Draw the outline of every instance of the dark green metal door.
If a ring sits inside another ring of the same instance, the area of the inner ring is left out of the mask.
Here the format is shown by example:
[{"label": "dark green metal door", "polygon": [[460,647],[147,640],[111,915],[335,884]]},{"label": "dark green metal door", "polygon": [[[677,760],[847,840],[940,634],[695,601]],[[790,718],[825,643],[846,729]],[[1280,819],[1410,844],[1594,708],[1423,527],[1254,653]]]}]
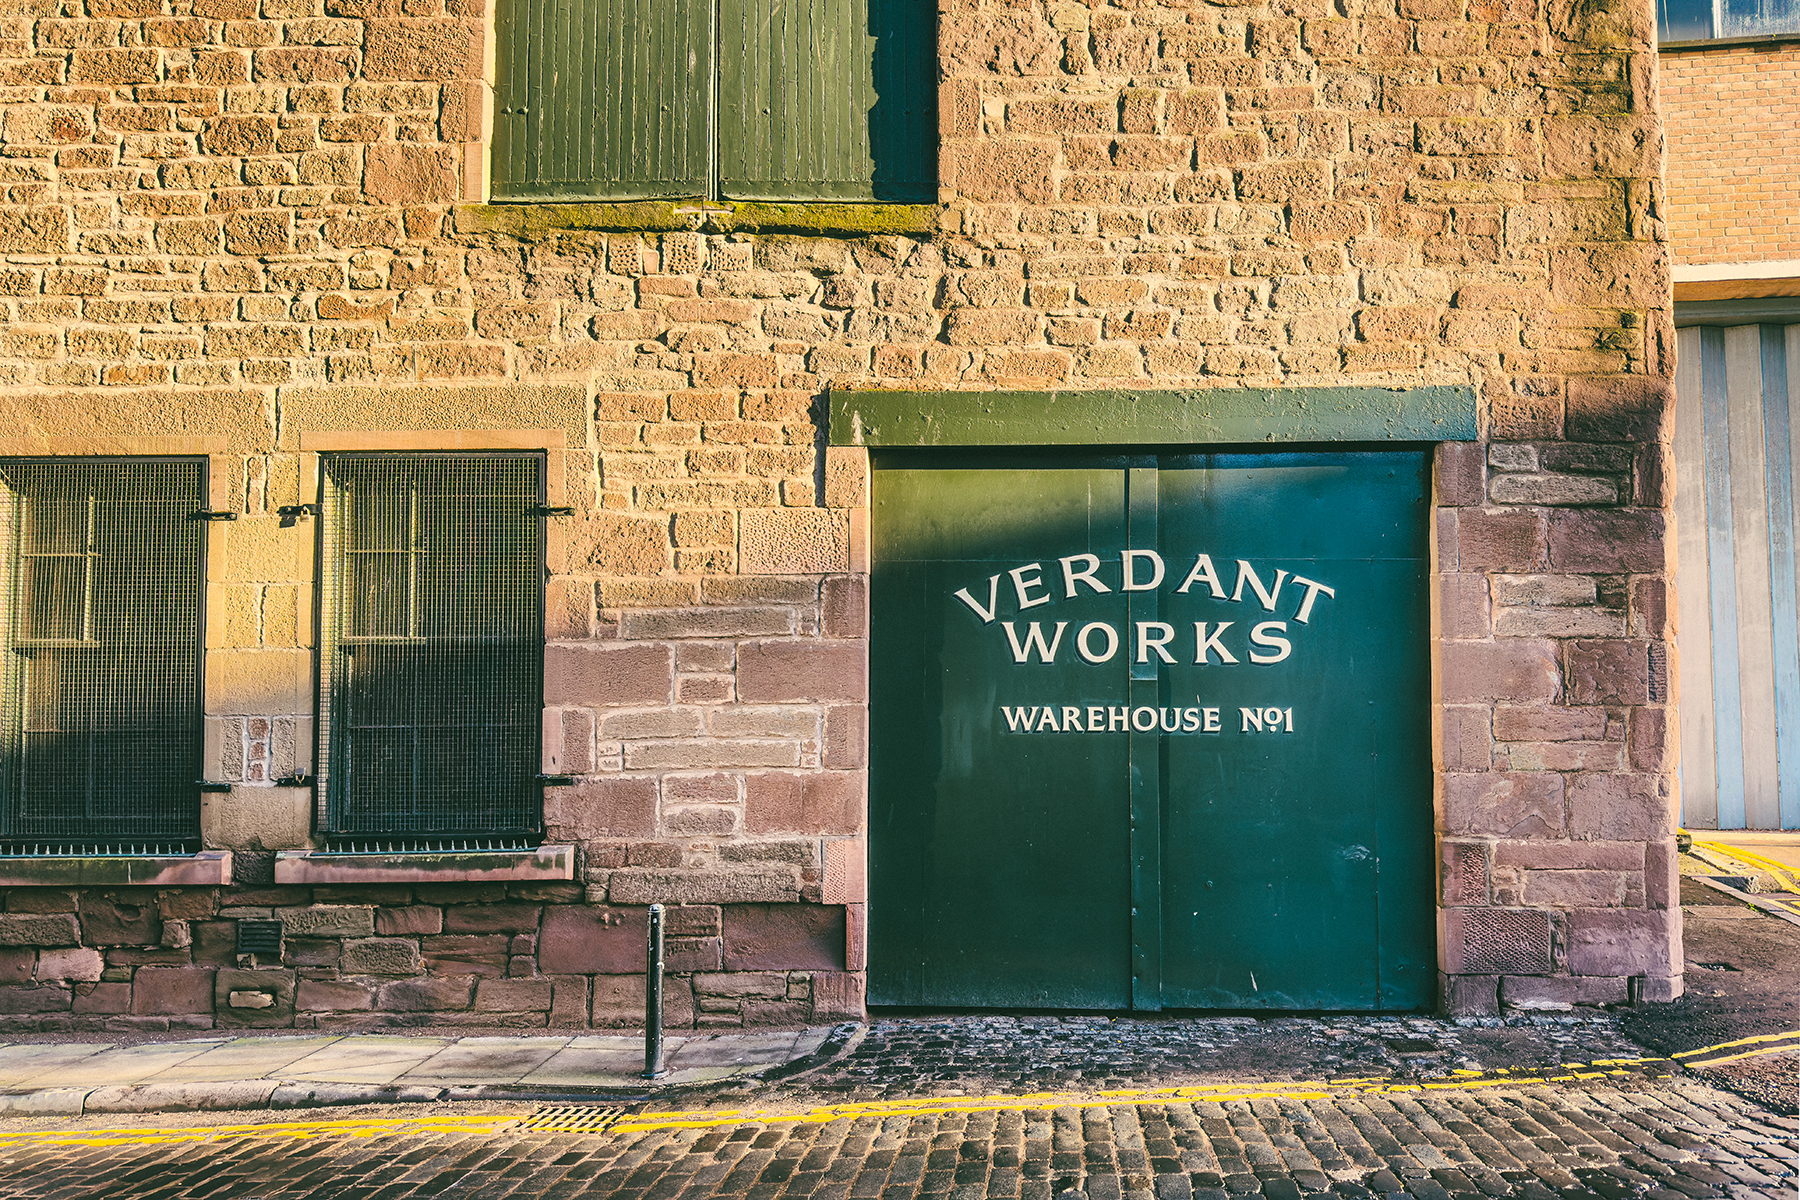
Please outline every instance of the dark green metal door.
[{"label": "dark green metal door", "polygon": [[873,555],[870,992],[872,1003],[985,1007],[1418,1010],[1435,996],[1426,544],[1428,461],[1422,450],[1099,457],[887,454],[876,457]]}]

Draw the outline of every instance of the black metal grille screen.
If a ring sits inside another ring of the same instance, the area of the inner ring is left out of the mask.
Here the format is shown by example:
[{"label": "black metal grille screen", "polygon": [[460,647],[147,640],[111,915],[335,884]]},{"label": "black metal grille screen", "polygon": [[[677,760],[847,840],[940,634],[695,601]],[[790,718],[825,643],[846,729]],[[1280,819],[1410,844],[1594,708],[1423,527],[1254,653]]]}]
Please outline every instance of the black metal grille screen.
[{"label": "black metal grille screen", "polygon": [[89,846],[137,841],[192,846],[197,838],[200,761],[199,659],[205,523],[190,518],[205,506],[205,464],[194,461],[65,460],[0,462],[0,483],[5,489],[4,537],[5,737],[0,833],[13,843]]},{"label": "black metal grille screen", "polygon": [[542,456],[534,454],[375,455],[343,454],[324,457],[325,612],[322,653],[321,754],[326,831],[337,839],[404,836],[426,838],[537,834],[541,829],[540,742],[542,691]]}]

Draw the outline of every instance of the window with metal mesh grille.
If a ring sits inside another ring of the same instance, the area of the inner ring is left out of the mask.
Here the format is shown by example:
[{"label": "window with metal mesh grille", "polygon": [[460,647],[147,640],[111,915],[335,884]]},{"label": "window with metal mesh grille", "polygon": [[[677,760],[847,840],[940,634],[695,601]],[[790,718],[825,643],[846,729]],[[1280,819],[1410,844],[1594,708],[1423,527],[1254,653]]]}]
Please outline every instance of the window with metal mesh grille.
[{"label": "window with metal mesh grille", "polygon": [[191,519],[206,505],[206,468],[203,460],[44,459],[0,461],[0,602],[4,602],[0,737],[0,837],[15,847],[57,843],[91,852],[125,843],[184,853],[197,848],[201,743],[200,616],[207,523]]},{"label": "window with metal mesh grille", "polygon": [[322,623],[319,780],[328,840],[335,844],[403,837],[427,842],[498,836],[528,843],[541,834],[540,741],[543,639],[543,456],[536,452],[435,454],[335,454],[324,456],[321,516],[324,611]]}]

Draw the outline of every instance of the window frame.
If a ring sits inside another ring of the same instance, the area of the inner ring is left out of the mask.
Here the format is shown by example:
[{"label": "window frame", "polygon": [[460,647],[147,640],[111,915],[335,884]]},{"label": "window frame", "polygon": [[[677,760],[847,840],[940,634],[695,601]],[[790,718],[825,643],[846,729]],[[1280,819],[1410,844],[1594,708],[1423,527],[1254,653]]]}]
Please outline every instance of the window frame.
[{"label": "window frame", "polygon": [[[543,445],[482,448],[411,446],[400,448],[360,445],[317,450],[315,460],[319,510],[316,571],[315,798],[316,828],[328,851],[362,854],[442,853],[448,851],[512,851],[538,846],[545,833],[541,785],[543,707],[542,686],[546,632],[545,605],[550,534],[546,526],[546,495],[562,454]],[[345,494],[332,477],[331,464],[336,460],[388,461],[521,460],[535,463],[534,517],[535,558],[526,571],[533,581],[535,602],[525,607],[534,628],[520,643],[534,669],[533,690],[520,701],[535,723],[521,761],[528,767],[525,821],[516,827],[461,830],[425,829],[366,830],[354,827],[343,789],[347,767],[340,756],[342,723],[333,719],[342,710],[340,668],[341,627],[347,618],[344,599],[347,574],[337,522],[341,500],[334,502],[333,489]]]},{"label": "window frame", "polygon": [[[208,531],[213,480],[209,454],[111,455],[0,454],[0,469],[27,466],[184,466],[194,469],[193,492],[182,501],[193,505],[185,520],[195,525],[192,566],[192,690],[185,700],[186,718],[166,731],[186,730],[192,774],[185,800],[178,804],[173,789],[159,806],[154,818],[186,827],[181,834],[84,833],[53,837],[20,832],[14,824],[22,818],[23,785],[10,768],[0,768],[0,857],[185,858],[201,853],[203,840],[202,793],[206,770],[205,707],[210,562],[213,546]],[[0,501],[9,507],[0,517],[0,644],[7,658],[0,665],[0,756],[23,755],[22,743],[28,714],[22,693],[25,683],[17,654],[22,552],[17,540],[25,497],[8,485],[0,487]],[[137,567],[147,562],[144,555],[126,555],[120,560]],[[181,700],[173,689],[166,696],[171,705]],[[91,754],[85,760],[91,771],[94,764]]]}]

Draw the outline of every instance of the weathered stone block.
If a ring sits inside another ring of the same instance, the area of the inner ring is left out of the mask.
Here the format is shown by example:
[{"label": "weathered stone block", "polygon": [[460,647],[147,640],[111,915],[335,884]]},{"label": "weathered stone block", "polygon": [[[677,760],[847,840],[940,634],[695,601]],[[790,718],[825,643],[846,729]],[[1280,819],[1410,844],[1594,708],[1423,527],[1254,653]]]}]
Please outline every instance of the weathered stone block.
[{"label": "weathered stone block", "polygon": [[380,986],[376,995],[376,1007],[383,1011],[406,1012],[466,1010],[471,1007],[476,981],[472,975],[394,981]]},{"label": "weathered stone block", "polygon": [[1645,911],[1602,909],[1573,909],[1568,916],[1568,959],[1570,972],[1578,975],[1611,976],[1647,975],[1667,978],[1680,972],[1679,910]]},{"label": "weathered stone block", "polygon": [[32,987],[0,987],[0,1015],[16,1015],[68,1011],[72,1006],[73,994],[68,986],[45,985]]},{"label": "weathered stone block", "polygon": [[509,932],[536,932],[540,922],[541,906],[517,904],[453,905],[444,909],[444,933],[449,934]]},{"label": "weathered stone block", "polygon": [[105,963],[100,951],[84,948],[46,948],[39,952],[35,977],[40,983],[53,981],[98,982],[101,978]]},{"label": "weathered stone block", "polygon": [[648,837],[656,832],[657,786],[654,778],[615,777],[588,781],[573,786],[544,789],[545,822],[555,836],[577,840],[616,837]]},{"label": "weathered stone block", "polygon": [[409,80],[434,81],[481,79],[484,30],[478,21],[370,19],[365,26],[363,77],[372,80]]},{"label": "weathered stone block", "polygon": [[752,774],[745,778],[745,829],[752,834],[786,832],[825,835],[854,834],[864,826],[866,777],[858,771],[837,772]]},{"label": "weathered stone block", "polygon": [[75,1013],[87,1015],[122,1015],[131,1012],[131,985],[127,982],[103,982],[92,985],[77,985],[73,993],[71,1009]]},{"label": "weathered stone block", "polygon": [[1447,832],[1464,835],[1489,835],[1507,837],[1534,837],[1558,835],[1565,825],[1564,780],[1556,773],[1497,773],[1445,775],[1444,823]]},{"label": "weathered stone block", "polygon": [[456,148],[444,145],[380,142],[370,146],[365,155],[364,190],[372,202],[386,204],[428,204],[452,201],[460,196],[460,160]]},{"label": "weathered stone block", "polygon": [[1574,870],[1523,871],[1522,901],[1526,904],[1559,907],[1618,907],[1633,899],[1642,899],[1641,875],[1618,872]]},{"label": "weathered stone block", "polygon": [[845,910],[839,905],[777,904],[773,905],[726,905],[723,910],[724,962],[728,971],[794,970],[844,970],[845,930]]},{"label": "weathered stone block", "polygon": [[218,1022],[223,1025],[265,1028],[291,1027],[294,1023],[296,979],[293,971],[225,969],[218,971],[214,983],[214,1009]]},{"label": "weathered stone block", "polygon": [[81,941],[75,916],[67,914],[28,914],[6,913],[0,915],[0,946],[75,946]]},{"label": "weathered stone block", "polygon": [[33,948],[16,946],[0,946],[0,986],[25,985],[33,980],[38,954]]},{"label": "weathered stone block", "polygon": [[866,1007],[863,976],[847,972],[817,972],[812,975],[812,1009],[811,1020],[820,1022],[846,1020],[866,1020]]},{"label": "weathered stone block", "polygon": [[1442,980],[1443,988],[1442,1002],[1445,1012],[1453,1016],[1497,1016],[1500,1011],[1498,992],[1499,977],[1491,975],[1445,975]]},{"label": "weathered stone block", "polygon": [[1495,604],[1507,606],[1585,606],[1597,603],[1596,581],[1590,576],[1534,574],[1501,574],[1492,577],[1492,587]]},{"label": "weathered stone block", "polygon": [[1539,640],[1511,639],[1495,643],[1445,642],[1442,648],[1442,679],[1443,701],[1449,705],[1502,700],[1551,702],[1557,699],[1561,683],[1554,643]]},{"label": "weathered stone block", "polygon": [[415,975],[424,972],[424,963],[418,944],[410,940],[394,938],[371,938],[348,940],[344,943],[339,968],[344,974]]},{"label": "weathered stone block", "polygon": [[209,969],[177,967],[145,967],[138,970],[133,977],[132,1012],[137,1015],[180,1015],[213,1013],[216,971]]},{"label": "weathered stone block", "polygon": [[746,574],[797,575],[839,573],[849,568],[849,526],[846,512],[840,510],[807,508],[750,510],[739,513],[739,568]]},{"label": "weathered stone block", "polygon": [[433,975],[458,976],[488,975],[505,977],[508,968],[509,940],[505,934],[487,935],[445,935],[429,936],[422,939],[423,956],[427,970]]},{"label": "weathered stone block", "polygon": [[1624,841],[1660,841],[1672,834],[1677,804],[1669,777],[1661,774],[1592,773],[1573,776],[1569,788],[1570,834],[1576,837]]},{"label": "weathered stone block", "polygon": [[1620,1004],[1627,1000],[1627,980],[1622,977],[1576,976],[1507,976],[1501,982],[1501,1001],[1509,1009],[1565,1011],[1577,1005],[1592,1006]]},{"label": "weathered stone block", "polygon": [[1548,560],[1557,571],[1612,573],[1664,571],[1671,550],[1665,514],[1660,510],[1558,510],[1549,515]]},{"label": "weathered stone block", "polygon": [[553,985],[549,979],[511,979],[507,980],[483,979],[478,982],[475,997],[475,1010],[485,1012],[548,1012],[552,1009]]},{"label": "weathered stone block", "polygon": [[738,692],[741,700],[752,703],[834,700],[861,702],[866,698],[866,646],[861,642],[776,641],[747,643],[739,649]]},{"label": "weathered stone block", "polygon": [[1457,554],[1456,567],[1463,571],[1528,571],[1541,569],[1548,565],[1547,526],[1545,515],[1536,511],[1463,509],[1456,513],[1455,522]]},{"label": "weathered stone block", "polygon": [[380,937],[398,937],[436,934],[443,931],[443,910],[434,906],[416,906],[378,908],[375,912],[374,932]]},{"label": "weathered stone block", "polygon": [[374,1006],[374,990],[370,985],[353,981],[302,980],[298,982],[296,1000],[297,1008],[302,1011],[368,1011]]},{"label": "weathered stone block", "polygon": [[579,646],[555,645],[546,648],[545,676],[546,701],[552,706],[668,703],[672,698],[674,667],[673,648],[656,645],[585,645]]},{"label": "weathered stone block", "polygon": [[282,921],[284,936],[288,938],[366,938],[374,935],[374,909],[366,906],[317,906],[304,908],[284,908],[277,911],[277,917]]},{"label": "weathered stone block", "polygon": [[1642,375],[1609,376],[1576,376],[1569,380],[1566,414],[1566,431],[1569,438],[1593,442],[1663,442],[1669,439],[1675,396],[1670,380]]},{"label": "weathered stone block", "polygon": [[799,874],[795,868],[746,864],[730,869],[628,869],[613,871],[609,881],[609,899],[620,904],[719,904],[773,902],[794,902],[799,900]]}]

